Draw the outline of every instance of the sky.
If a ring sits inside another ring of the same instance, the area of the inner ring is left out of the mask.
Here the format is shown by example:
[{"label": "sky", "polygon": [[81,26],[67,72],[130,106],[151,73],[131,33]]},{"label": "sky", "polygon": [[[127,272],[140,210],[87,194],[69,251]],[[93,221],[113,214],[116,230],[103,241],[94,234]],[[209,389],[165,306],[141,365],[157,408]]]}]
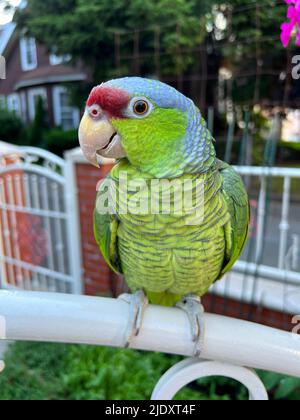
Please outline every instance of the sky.
[{"label": "sky", "polygon": [[[12,18],[12,14],[10,13],[5,12],[3,9],[3,7],[0,7],[0,25],[10,22]],[[15,6],[17,6],[20,2],[22,0],[11,0],[8,2]]]}]

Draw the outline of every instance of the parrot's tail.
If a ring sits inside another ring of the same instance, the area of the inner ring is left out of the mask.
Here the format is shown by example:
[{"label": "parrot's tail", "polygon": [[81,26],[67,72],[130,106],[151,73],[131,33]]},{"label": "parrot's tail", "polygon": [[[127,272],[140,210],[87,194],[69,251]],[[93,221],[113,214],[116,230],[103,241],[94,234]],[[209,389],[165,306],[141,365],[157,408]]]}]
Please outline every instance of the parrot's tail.
[{"label": "parrot's tail", "polygon": [[179,295],[177,295],[167,292],[158,293],[152,292],[147,291],[146,293],[150,303],[156,305],[171,307],[172,307],[181,300],[183,296]]}]

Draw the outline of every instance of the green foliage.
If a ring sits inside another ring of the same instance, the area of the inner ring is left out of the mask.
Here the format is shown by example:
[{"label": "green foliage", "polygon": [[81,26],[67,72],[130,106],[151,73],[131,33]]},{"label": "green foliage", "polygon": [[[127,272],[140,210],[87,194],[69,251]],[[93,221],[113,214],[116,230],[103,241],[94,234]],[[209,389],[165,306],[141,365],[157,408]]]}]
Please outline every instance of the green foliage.
[{"label": "green foliage", "polygon": [[[61,128],[57,128],[42,130],[38,127],[29,126],[27,129],[24,129],[24,134],[19,142],[15,143],[23,145],[28,145],[44,149],[49,151],[59,156],[63,156],[64,151],[72,149],[78,146],[78,133],[77,129],[65,131]],[[11,137],[7,137],[11,144]]]},{"label": "green foliage", "polygon": [[[15,343],[6,354],[6,369],[0,376],[0,400],[7,400],[42,400],[55,399],[78,400],[109,399],[149,399],[152,391],[160,376],[177,361],[180,361],[178,357],[169,357],[159,354],[145,353],[129,350],[118,350],[107,348],[68,345],[58,345],[34,343]],[[199,398],[199,393],[187,388],[179,394],[178,398],[188,399]]]},{"label": "green foliage", "polygon": [[289,149],[300,152],[300,142],[281,142],[280,144],[280,148],[281,147]]},{"label": "green foliage", "polygon": [[47,117],[47,113],[45,109],[44,101],[42,97],[38,97],[37,103],[36,106],[36,110],[35,117],[31,125],[28,129],[28,133],[29,145],[34,146],[38,146],[42,144],[43,142],[44,134],[48,127]]},{"label": "green foliage", "polygon": [[65,346],[58,346],[50,344],[40,344],[16,343],[10,348],[6,354],[5,361],[8,367],[3,374],[0,375],[0,400],[34,400],[57,399],[62,389],[62,383],[60,377],[60,373],[64,366],[63,360],[66,350]]},{"label": "green foliage", "polygon": [[[292,44],[288,51],[283,48],[280,41],[280,25],[286,18],[286,3],[278,4],[277,0],[251,1],[245,4],[244,0],[221,1],[197,0],[136,0],[129,2],[125,0],[50,0],[28,0],[28,8],[17,11],[16,20],[20,29],[25,29],[47,47],[49,51],[64,55],[70,53],[74,61],[82,61],[90,69],[94,83],[117,76],[131,74],[154,75],[173,79],[183,74],[200,74],[202,70],[217,78],[219,63],[227,61],[234,75],[234,82],[228,93],[235,103],[260,103],[264,100],[278,101],[288,89],[287,80],[292,87],[290,96],[295,95],[297,84],[291,78],[286,64],[297,51]],[[203,56],[199,59],[199,51],[195,49],[206,44],[213,45],[214,50],[204,54],[209,66],[204,70]],[[199,86],[193,82],[190,95],[194,95]],[[81,94],[85,97],[90,86],[85,86]],[[208,85],[208,89],[213,96],[212,88]],[[184,89],[189,90],[185,83]]]},{"label": "green foliage", "polygon": [[[149,399],[155,385],[163,373],[182,358],[153,353],[137,352],[139,351],[86,346],[62,345],[35,343],[16,343],[10,347],[6,355],[6,369],[0,376],[0,400],[92,400],[96,399],[125,400],[134,399],[138,400]],[[200,400],[229,400],[233,399],[242,400],[247,399],[247,393],[244,387],[232,380],[225,378],[206,378],[198,381],[190,386],[185,388],[177,395],[175,399]],[[271,398],[276,399],[300,400],[300,379],[291,378],[261,371],[260,375],[270,393]]]},{"label": "green foliage", "polygon": [[[199,12],[199,3],[195,0],[137,0],[130,2],[123,0],[95,0],[87,2],[83,0],[49,0],[45,2],[41,0],[29,0],[27,8],[18,12],[16,18],[20,28],[25,28],[51,51],[55,44],[55,52],[59,54],[71,54],[74,60],[81,59],[92,71],[95,80],[107,79],[116,75],[115,60],[114,53],[116,32],[120,33],[122,57],[132,52],[137,29],[148,28],[146,32],[139,32],[139,41],[143,55],[146,55],[146,60],[142,60],[139,65],[143,74],[152,73],[153,69],[155,34],[158,26],[166,28],[160,36],[160,48],[167,53],[163,61],[161,70],[165,73],[178,69],[182,69],[194,58],[192,53],[183,60],[175,53],[180,48],[188,49],[199,43],[205,34],[205,30],[201,30],[200,19],[210,8],[209,0],[201,0],[201,16]],[[116,70],[126,74],[135,71],[131,64],[125,61],[121,63],[122,68]],[[125,30],[128,35],[123,39],[122,34]],[[180,24],[180,31],[176,31],[176,26]]]},{"label": "green foliage", "polygon": [[[254,0],[246,2],[242,0],[233,0],[228,3],[226,13],[231,23],[226,31],[226,38],[230,40],[223,49],[223,53],[230,63],[233,73],[237,76],[234,81],[232,94],[234,103],[260,103],[281,100],[288,80],[295,93],[297,86],[297,82],[291,79],[291,70],[286,68],[287,62],[291,63],[291,57],[298,52],[296,45],[292,42],[288,50],[284,49],[280,41],[280,24],[286,20],[287,8],[285,2],[279,3],[275,0],[265,0],[258,2]],[[283,77],[279,78],[280,72]]]},{"label": "green foliage", "polygon": [[279,145],[279,158],[282,163],[283,161],[285,165],[289,164],[293,164],[299,163],[300,159],[300,143],[292,142],[280,142]]},{"label": "green foliage", "polygon": [[54,128],[49,130],[44,133],[43,142],[41,145],[41,147],[57,155],[62,156],[64,151],[72,149],[79,146],[78,139],[78,130],[77,129],[65,131],[60,128]]},{"label": "green foliage", "polygon": [[0,141],[12,142],[13,141],[17,143],[21,142],[24,138],[24,128],[23,123],[19,117],[15,113],[4,110],[0,110]]},{"label": "green foliage", "polygon": [[253,140],[252,157],[252,165],[262,166],[265,164],[264,159],[264,150],[266,146],[266,139],[268,135],[270,128],[270,120],[265,117],[260,111],[254,108],[253,113],[252,111],[250,122],[251,120],[250,127],[250,134]]},{"label": "green foliage", "polygon": [[274,400],[300,400],[300,378],[286,377],[279,374],[267,372],[260,372],[260,376],[267,388],[270,392]]},{"label": "green foliage", "polygon": [[[150,399],[151,393],[160,376],[180,358],[175,357],[168,358],[160,354],[143,353],[130,350],[123,350],[107,348],[72,346],[67,357],[67,370],[63,376],[64,385],[66,390],[65,397],[67,399],[88,400],[93,399],[124,400],[133,400]],[[196,398],[198,394],[188,389],[182,392],[179,396],[181,398]]]},{"label": "green foliage", "polygon": [[[263,115],[261,111],[258,107],[254,107],[251,111],[250,115],[249,132],[248,139],[251,139],[252,143],[251,152],[251,164],[255,166],[260,166],[264,164],[264,150],[266,146],[266,140],[268,137],[271,121]],[[241,145],[244,133],[245,125],[245,116],[242,108],[237,107],[236,110],[235,118],[237,122],[235,127],[232,148],[230,163],[234,164],[238,164]],[[224,160],[227,137],[228,137],[228,125],[226,121],[226,115],[223,115],[221,120],[218,124],[219,128],[216,132],[215,139],[216,137],[216,149],[218,158]]]},{"label": "green foliage", "polygon": [[10,112],[3,108],[0,113],[0,140],[18,145],[39,147],[50,151],[55,154],[62,156],[64,151],[74,148],[78,146],[78,133],[77,129],[65,131],[60,128],[49,129],[48,119],[48,114],[45,108],[42,98],[39,98],[37,104],[35,118],[31,125],[25,127],[22,121],[14,112]]}]

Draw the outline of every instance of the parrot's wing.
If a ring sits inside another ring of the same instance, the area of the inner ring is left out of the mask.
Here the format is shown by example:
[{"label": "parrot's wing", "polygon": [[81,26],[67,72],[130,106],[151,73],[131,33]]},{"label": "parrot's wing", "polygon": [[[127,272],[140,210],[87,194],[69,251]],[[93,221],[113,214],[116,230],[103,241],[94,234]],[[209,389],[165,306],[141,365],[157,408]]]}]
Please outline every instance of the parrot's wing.
[{"label": "parrot's wing", "polygon": [[98,200],[102,199],[103,190],[100,190],[97,195],[96,206],[94,212],[94,233],[95,239],[105,260],[112,270],[118,273],[122,274],[118,253],[117,240],[117,234],[119,223],[116,215],[100,211],[98,207]]},{"label": "parrot's wing", "polygon": [[230,227],[225,234],[227,237],[227,253],[224,265],[219,278],[222,278],[233,266],[241,254],[246,244],[249,232],[250,216],[250,209],[248,196],[241,178],[231,166],[223,162],[219,161],[219,170],[223,180],[223,194],[228,206],[229,211],[231,218]]}]

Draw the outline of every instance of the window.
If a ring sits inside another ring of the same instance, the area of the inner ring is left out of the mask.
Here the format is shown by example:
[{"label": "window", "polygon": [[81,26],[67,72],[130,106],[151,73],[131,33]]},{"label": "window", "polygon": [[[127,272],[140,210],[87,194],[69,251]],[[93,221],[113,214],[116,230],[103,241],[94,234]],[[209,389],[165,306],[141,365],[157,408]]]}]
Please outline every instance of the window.
[{"label": "window", "polygon": [[28,103],[29,117],[31,121],[33,121],[35,117],[37,104],[40,97],[44,100],[44,103],[47,107],[47,94],[46,89],[42,88],[36,88],[38,89],[33,89],[29,90],[28,95]]},{"label": "window", "polygon": [[70,55],[66,55],[60,56],[55,54],[51,54],[49,57],[50,64],[53,66],[59,65],[62,64],[67,63],[71,60],[71,56]]},{"label": "window", "polygon": [[6,108],[6,99],[4,95],[0,95],[0,110],[2,110]]},{"label": "window", "polygon": [[20,99],[18,94],[12,94],[8,96],[7,101],[7,106],[8,110],[15,113],[20,116],[21,114],[21,106]]},{"label": "window", "polygon": [[66,130],[77,128],[79,124],[79,120],[80,116],[79,111],[77,108],[70,106],[69,97],[68,93],[66,88],[59,86],[53,88],[54,117],[56,126],[60,126]]},{"label": "window", "polygon": [[27,100],[25,92],[21,92],[20,94],[21,106],[22,118],[26,123],[27,117]]},{"label": "window", "polygon": [[35,69],[37,66],[37,53],[36,42],[34,38],[24,37],[20,39],[21,66],[23,71],[29,71]]}]

